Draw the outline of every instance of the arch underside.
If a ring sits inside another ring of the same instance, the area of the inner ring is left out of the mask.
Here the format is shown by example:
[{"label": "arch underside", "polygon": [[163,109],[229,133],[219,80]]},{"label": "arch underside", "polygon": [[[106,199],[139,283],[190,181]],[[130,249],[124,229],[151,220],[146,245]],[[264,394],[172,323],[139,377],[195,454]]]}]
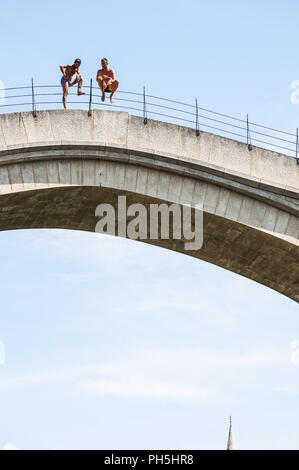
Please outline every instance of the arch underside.
[{"label": "arch underside", "polygon": [[197,251],[185,251],[184,240],[144,240],[150,243],[193,256],[232,271],[269,287],[299,302],[299,166],[294,158],[254,146],[250,153],[246,144],[213,134],[202,132],[198,135],[190,128],[149,119],[145,127],[143,118],[122,112],[95,110],[89,116],[84,110],[46,110],[37,112],[34,118],[31,112],[0,114],[0,230],[35,228],[56,228],[95,231],[96,222],[95,209],[102,201],[116,206],[118,195],[128,194],[128,204],[139,202],[145,204],[164,202],[203,208],[203,247]]},{"label": "arch underside", "polygon": [[[204,212],[203,219],[203,247],[196,251],[186,251],[184,247],[184,240],[149,240],[143,240],[145,242],[189,255],[221,267],[260,283],[298,302],[299,298],[299,250],[298,246],[266,232],[218,215]],[[78,230],[94,232],[98,219],[95,215],[95,208],[101,203],[110,203],[116,208],[119,195],[126,195],[128,205],[138,202],[146,206],[153,203],[162,203],[161,199],[117,189],[86,186],[70,186],[29,190],[0,195],[0,231],[6,230],[48,228],[54,228]]]}]

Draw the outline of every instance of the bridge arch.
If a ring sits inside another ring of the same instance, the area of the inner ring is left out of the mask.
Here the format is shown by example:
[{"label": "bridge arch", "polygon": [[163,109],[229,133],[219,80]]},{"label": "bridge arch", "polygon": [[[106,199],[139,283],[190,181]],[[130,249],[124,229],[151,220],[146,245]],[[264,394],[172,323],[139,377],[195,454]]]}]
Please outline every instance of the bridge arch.
[{"label": "bridge arch", "polygon": [[261,283],[299,302],[299,220],[298,213],[299,171],[294,158],[266,150],[255,148],[249,153],[246,145],[226,138],[202,132],[198,138],[190,128],[149,120],[145,127],[142,119],[123,112],[107,111],[94,111],[90,118],[85,111],[75,110],[37,111],[37,118],[33,118],[31,113],[13,113],[0,115],[0,230],[31,228],[61,228],[94,231],[96,223],[95,209],[100,202],[107,202],[116,205],[118,195],[126,194],[129,202],[140,202],[147,205],[153,202],[172,202],[193,207],[200,206],[204,213],[204,245],[198,252],[185,252],[182,240],[158,240],[149,242],[205,260]]}]

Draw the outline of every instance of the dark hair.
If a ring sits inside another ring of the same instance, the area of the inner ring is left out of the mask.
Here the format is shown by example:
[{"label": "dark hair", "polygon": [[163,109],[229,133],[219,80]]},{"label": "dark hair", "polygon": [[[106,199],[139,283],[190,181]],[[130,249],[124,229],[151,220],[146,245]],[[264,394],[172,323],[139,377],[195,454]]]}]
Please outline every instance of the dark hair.
[{"label": "dark hair", "polygon": [[108,62],[108,59],[104,57],[104,58],[101,59],[101,61],[104,60]]},{"label": "dark hair", "polygon": [[78,63],[81,64],[81,59],[77,58],[78,59],[75,59],[74,63]]}]

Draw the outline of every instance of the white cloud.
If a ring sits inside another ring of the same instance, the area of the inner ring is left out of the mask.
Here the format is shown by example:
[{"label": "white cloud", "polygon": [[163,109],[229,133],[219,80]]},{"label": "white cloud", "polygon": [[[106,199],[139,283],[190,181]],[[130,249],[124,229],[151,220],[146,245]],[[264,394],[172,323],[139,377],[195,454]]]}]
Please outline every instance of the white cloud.
[{"label": "white cloud", "polygon": [[56,274],[56,277],[62,281],[70,283],[79,283],[79,284],[83,283],[87,283],[91,282],[95,280],[99,277],[100,273],[94,272],[80,273],[71,272],[73,273],[60,273]]},{"label": "white cloud", "polygon": [[13,444],[9,442],[7,443],[3,446],[2,450],[18,450],[16,446]]},{"label": "white cloud", "polygon": [[215,400],[217,396],[216,390],[195,387],[173,382],[153,380],[149,380],[139,377],[120,378],[116,380],[96,380],[77,383],[75,387],[75,392],[100,396],[116,396],[124,398],[138,398],[161,399],[169,401],[181,402],[188,401],[205,403]]},{"label": "white cloud", "polygon": [[39,236],[31,232],[23,234],[27,242],[36,249],[45,253],[51,252],[51,256],[56,256],[66,258],[78,258],[95,257],[102,260],[107,258],[111,261],[117,259],[131,258],[132,254],[137,250],[146,251],[147,245],[122,238],[89,232],[51,229],[46,231],[39,232]]},{"label": "white cloud", "polygon": [[141,265],[143,273],[155,271],[169,265],[174,266],[181,263],[182,257],[191,266],[198,261],[181,254],[172,251],[169,257],[170,251],[150,244],[119,237],[100,234],[96,233],[70,230],[51,229],[51,230],[27,231],[23,231],[22,235],[24,242],[38,252],[43,256],[53,259],[63,259],[75,261],[81,260],[85,263],[98,263],[101,269],[110,267],[126,270],[130,265],[130,269],[139,269]]},{"label": "white cloud", "polygon": [[[173,401],[191,400],[195,402],[217,401],[225,399],[221,389],[229,383],[230,387],[239,386],[240,380],[249,384],[255,384],[257,377],[263,378],[266,372],[273,369],[277,372],[288,366],[291,367],[288,347],[284,350],[268,348],[251,350],[238,354],[215,348],[198,348],[191,347],[174,349],[158,348],[145,348],[132,351],[110,360],[97,363],[49,371],[45,373],[14,377],[0,380],[0,390],[4,391],[31,386],[44,385],[51,383],[57,383],[72,393],[117,396],[128,398],[169,399]],[[280,386],[279,379],[275,385]]]}]

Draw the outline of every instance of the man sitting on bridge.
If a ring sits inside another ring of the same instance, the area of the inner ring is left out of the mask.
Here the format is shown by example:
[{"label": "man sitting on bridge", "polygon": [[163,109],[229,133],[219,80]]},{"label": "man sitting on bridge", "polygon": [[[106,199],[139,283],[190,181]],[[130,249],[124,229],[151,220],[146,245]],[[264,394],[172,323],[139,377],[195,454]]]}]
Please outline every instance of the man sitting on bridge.
[{"label": "man sitting on bridge", "polygon": [[[81,64],[81,59],[76,59],[72,65],[60,65],[60,69],[63,75],[61,79],[61,83],[63,91],[63,101],[64,109],[66,109],[66,100],[68,93],[68,88],[74,86],[72,85],[78,84],[78,93],[77,91],[78,96],[86,94],[80,90],[83,84],[83,79],[79,71],[79,68]],[[72,78],[75,73],[76,77],[72,82]]]},{"label": "man sitting on bridge", "polygon": [[98,70],[97,75],[97,80],[100,88],[102,92],[102,97],[101,99],[104,103],[105,99],[105,92],[107,93],[111,93],[110,98],[110,102],[113,103],[113,96],[119,85],[119,81],[115,79],[115,73],[113,69],[108,68],[108,61],[105,57],[101,61],[102,69]]}]

